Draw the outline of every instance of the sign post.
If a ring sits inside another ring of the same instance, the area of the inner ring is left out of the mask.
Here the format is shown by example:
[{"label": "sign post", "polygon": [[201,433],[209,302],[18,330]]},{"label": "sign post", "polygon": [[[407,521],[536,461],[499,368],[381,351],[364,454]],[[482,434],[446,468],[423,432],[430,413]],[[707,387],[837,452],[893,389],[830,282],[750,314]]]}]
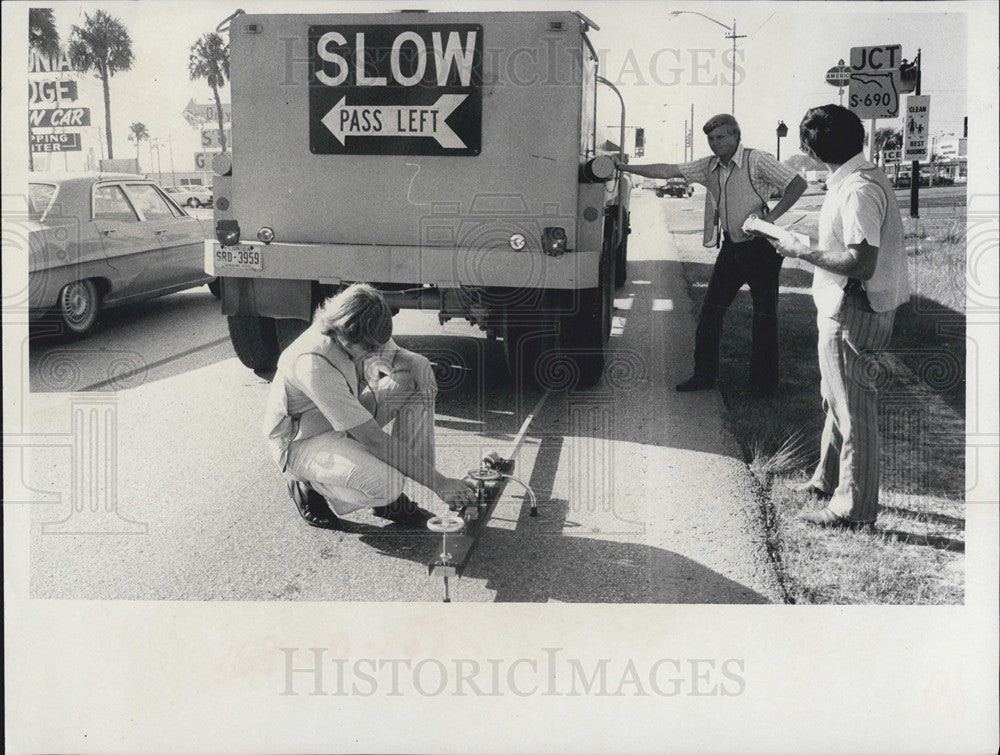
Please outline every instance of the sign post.
[{"label": "sign post", "polygon": [[[910,210],[910,216],[914,218],[919,217],[919,160],[914,160],[911,164]],[[914,95],[919,99],[921,86],[921,51],[918,47],[918,52],[914,62],[915,70],[916,68]],[[906,150],[905,146],[908,130],[904,124],[904,154]],[[913,96],[907,99],[914,99]],[[925,123],[925,133],[927,127]],[[929,102],[927,106],[929,109]]]},{"label": "sign post", "polygon": [[849,72],[843,59],[840,59],[837,66],[831,68],[827,71],[825,79],[827,83],[838,88],[838,93],[840,100],[839,104],[843,106],[843,97],[844,87],[848,86],[850,82]]}]

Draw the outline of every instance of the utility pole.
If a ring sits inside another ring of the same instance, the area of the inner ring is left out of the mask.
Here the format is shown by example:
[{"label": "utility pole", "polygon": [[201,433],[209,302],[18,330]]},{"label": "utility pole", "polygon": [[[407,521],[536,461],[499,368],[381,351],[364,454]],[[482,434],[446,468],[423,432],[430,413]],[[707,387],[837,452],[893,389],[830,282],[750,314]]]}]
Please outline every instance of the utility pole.
[{"label": "utility pole", "polygon": [[171,178],[171,186],[176,185],[176,177],[172,152],[172,135],[168,133],[168,142],[170,162]]},{"label": "utility pole", "polygon": [[724,37],[728,39],[732,39],[733,43],[732,52],[732,87],[731,110],[731,114],[735,116],[735,83],[736,61],[736,40],[746,38],[747,35],[737,35],[736,30],[736,19],[734,18],[730,34]]},{"label": "utility pole", "polygon": [[694,112],[694,107],[693,102],[690,107],[690,122],[688,136],[688,141],[690,149],[690,158],[693,162],[694,156],[693,136]]},{"label": "utility pole", "polygon": [[[910,216],[914,218],[919,217],[919,190],[918,192],[920,173],[919,164],[919,160],[914,160],[911,164],[910,208]],[[919,48],[915,59],[916,69],[915,88],[914,92],[918,97],[921,92],[921,49]]]}]

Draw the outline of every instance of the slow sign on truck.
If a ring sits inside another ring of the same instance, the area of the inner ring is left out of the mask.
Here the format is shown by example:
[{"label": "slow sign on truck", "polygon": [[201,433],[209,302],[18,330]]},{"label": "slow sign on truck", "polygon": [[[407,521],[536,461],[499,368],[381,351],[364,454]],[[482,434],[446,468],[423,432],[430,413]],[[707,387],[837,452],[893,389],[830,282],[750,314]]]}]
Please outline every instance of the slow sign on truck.
[{"label": "slow sign on truck", "polygon": [[586,35],[593,23],[570,11],[509,13],[237,15],[229,20],[233,151],[214,158],[216,239],[206,241],[206,270],[222,278],[222,307],[237,356],[252,369],[272,368],[282,347],[306,326],[317,303],[351,282],[366,281],[380,288],[393,306],[437,310],[441,321],[461,317],[502,339],[509,368],[520,381],[536,380],[558,360],[571,366],[579,386],[600,379],[610,327],[616,269],[623,277],[627,235],[627,181],[616,182],[616,192],[604,192],[614,166],[595,146],[597,56]]}]

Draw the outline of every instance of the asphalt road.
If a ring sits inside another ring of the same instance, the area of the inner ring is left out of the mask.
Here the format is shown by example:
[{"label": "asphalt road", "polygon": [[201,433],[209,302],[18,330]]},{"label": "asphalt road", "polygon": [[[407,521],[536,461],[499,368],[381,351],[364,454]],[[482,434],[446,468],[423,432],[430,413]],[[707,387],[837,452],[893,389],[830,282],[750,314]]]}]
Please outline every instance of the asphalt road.
[{"label": "asphalt road", "polygon": [[[268,455],[259,427],[267,382],[241,366],[231,350],[217,301],[203,288],[116,310],[87,341],[32,343],[29,358],[30,390],[15,445],[25,446],[21,475],[31,489],[31,593],[33,597],[180,600],[440,601],[441,580],[428,577],[426,565],[440,547],[437,537],[399,528],[359,512],[342,533],[317,530],[301,522]],[[677,394],[671,386],[689,375],[694,323],[664,203],[698,201],[659,199],[649,192],[635,193],[628,284],[617,294],[612,357],[601,385],[586,392],[515,393],[505,374],[499,345],[461,322],[439,327],[435,315],[403,311],[395,320],[400,343],[427,355],[440,367],[437,430],[439,467],[458,476],[487,451],[507,452],[524,418],[542,403],[518,451],[515,475],[531,485],[539,499],[540,517],[529,518],[527,500],[517,484],[510,483],[461,580],[452,584],[453,601],[736,603],[776,602],[782,597],[765,551],[754,482],[722,420],[722,402],[717,393]],[[435,512],[442,510],[427,490],[412,493]]]}]

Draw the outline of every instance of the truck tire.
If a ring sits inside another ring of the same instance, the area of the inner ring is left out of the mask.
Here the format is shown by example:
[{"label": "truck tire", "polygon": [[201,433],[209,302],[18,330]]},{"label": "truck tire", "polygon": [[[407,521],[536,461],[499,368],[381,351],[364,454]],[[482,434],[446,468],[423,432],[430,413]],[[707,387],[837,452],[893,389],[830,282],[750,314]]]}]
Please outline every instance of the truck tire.
[{"label": "truck tire", "polygon": [[243,365],[253,370],[267,371],[275,369],[280,351],[275,322],[272,318],[242,315],[228,316],[228,325],[231,341],[235,352]]},{"label": "truck tire", "polygon": [[615,252],[614,271],[614,288],[619,289],[624,286],[627,280],[627,251],[628,239],[630,231],[630,216],[627,210],[623,213],[623,221],[620,242]]},{"label": "truck tire", "polygon": [[279,350],[282,351],[286,348],[300,335],[309,327],[310,323],[309,321],[297,319],[277,319],[275,322],[275,328]]},{"label": "truck tire", "polygon": [[539,323],[515,323],[505,316],[502,330],[504,359],[508,370],[516,385],[527,387],[539,386],[545,384],[539,373],[539,364],[547,353],[556,351],[558,347],[555,324],[546,325]]},{"label": "truck tire", "polygon": [[565,357],[574,365],[576,373],[576,388],[586,388],[594,385],[602,378],[605,362],[605,352],[610,334],[613,303],[611,257],[607,252],[602,257],[598,288],[576,291],[578,305],[576,311],[563,317],[560,324],[560,346]]}]

